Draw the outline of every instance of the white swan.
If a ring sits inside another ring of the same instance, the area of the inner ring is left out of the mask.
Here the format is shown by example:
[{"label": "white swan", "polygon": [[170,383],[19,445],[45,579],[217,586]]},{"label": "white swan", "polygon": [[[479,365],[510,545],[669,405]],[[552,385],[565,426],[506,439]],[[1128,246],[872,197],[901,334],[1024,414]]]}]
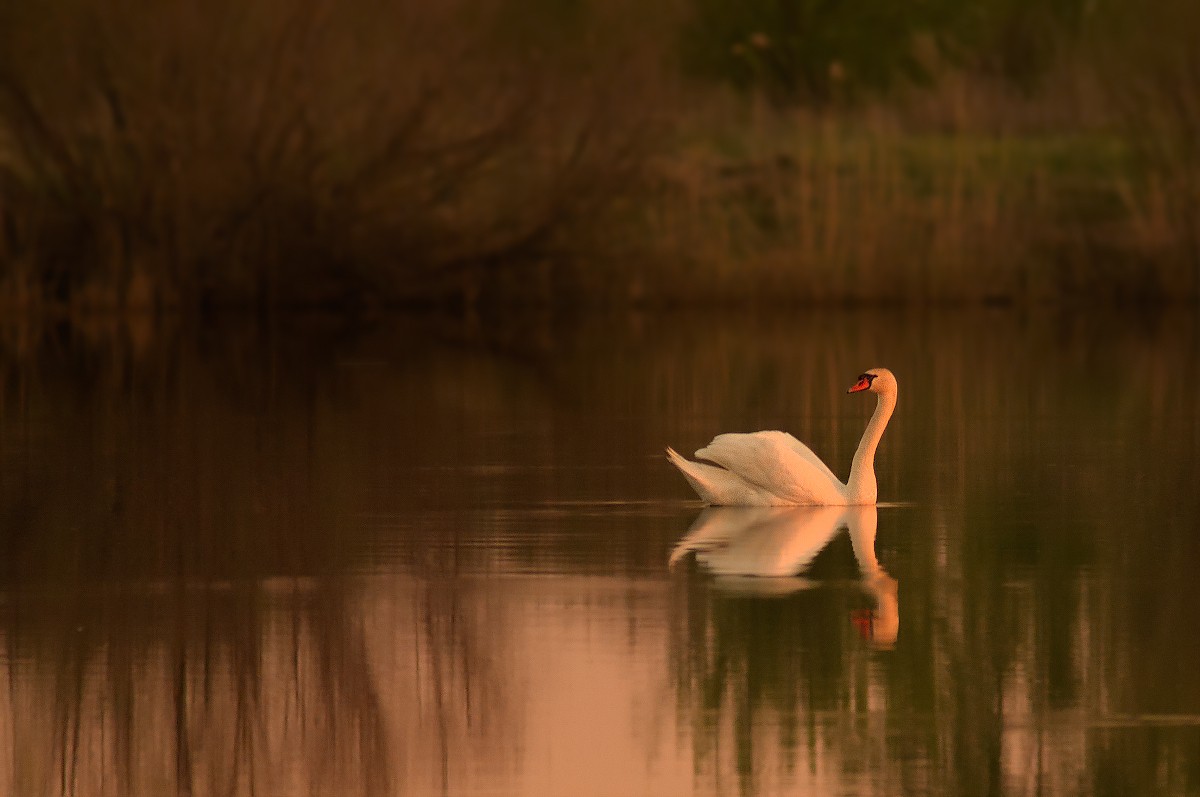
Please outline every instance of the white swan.
[{"label": "white swan", "polygon": [[885,368],[873,368],[860,375],[848,393],[868,391],[878,394],[877,405],[858,446],[847,482],[843,484],[824,463],[804,444],[789,434],[778,431],[723,434],[695,453],[695,457],[716,464],[688,461],[668,446],[667,457],[682,473],[704,502],[711,505],[874,505],[877,500],[877,483],[874,471],[874,455],[897,401],[897,383],[893,374]]}]

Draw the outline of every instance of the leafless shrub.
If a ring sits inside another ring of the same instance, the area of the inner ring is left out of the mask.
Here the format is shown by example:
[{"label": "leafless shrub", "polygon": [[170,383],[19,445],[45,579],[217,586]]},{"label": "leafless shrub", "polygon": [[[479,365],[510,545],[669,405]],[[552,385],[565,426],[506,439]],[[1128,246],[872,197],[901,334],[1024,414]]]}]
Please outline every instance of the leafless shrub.
[{"label": "leafless shrub", "polygon": [[[464,3],[298,0],[139,3],[60,0],[48,8],[18,1],[0,12],[0,246],[10,300],[29,295],[103,304],[167,304],[197,300],[327,301],[347,291],[408,298],[468,289],[482,278],[482,265],[528,259],[548,248],[559,232],[606,200],[633,160],[639,93],[619,97],[610,84],[561,59],[571,43],[538,46],[493,32],[504,2]],[[613,82],[625,78],[629,65],[611,70]]]}]

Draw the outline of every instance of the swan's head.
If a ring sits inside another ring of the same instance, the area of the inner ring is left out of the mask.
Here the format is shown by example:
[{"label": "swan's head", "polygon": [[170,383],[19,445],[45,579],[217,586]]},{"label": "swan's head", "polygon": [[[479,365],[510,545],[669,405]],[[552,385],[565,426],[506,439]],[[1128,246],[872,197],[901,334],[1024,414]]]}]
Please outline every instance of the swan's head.
[{"label": "swan's head", "polygon": [[894,375],[887,368],[872,368],[860,375],[855,384],[848,389],[847,393],[853,393],[867,391],[878,393],[894,393],[896,389],[896,381]]}]

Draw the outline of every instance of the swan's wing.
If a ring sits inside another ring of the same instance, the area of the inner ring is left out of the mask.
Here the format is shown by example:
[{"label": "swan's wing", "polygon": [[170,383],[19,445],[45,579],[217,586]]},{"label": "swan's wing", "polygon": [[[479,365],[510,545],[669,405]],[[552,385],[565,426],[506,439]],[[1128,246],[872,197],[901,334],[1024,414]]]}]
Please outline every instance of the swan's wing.
[{"label": "swan's wing", "polygon": [[830,470],[805,446],[790,435],[776,430],[745,434],[738,433],[718,435],[708,446],[697,451],[695,457],[716,463],[756,488],[779,497],[785,503],[805,505],[823,505],[844,503],[843,486]]},{"label": "swan's wing", "polygon": [[784,503],[782,499],[770,492],[748,483],[737,474],[723,468],[712,465],[689,461],[670,448],[667,449],[668,458],[682,473],[701,499],[707,504],[719,506],[744,506],[753,505],[760,506]]},{"label": "swan's wing", "polygon": [[777,436],[780,443],[793,449],[796,453],[805,458],[824,473],[833,482],[841,482],[831,470],[807,445],[790,434],[780,431],[766,431],[754,434],[769,436]]}]

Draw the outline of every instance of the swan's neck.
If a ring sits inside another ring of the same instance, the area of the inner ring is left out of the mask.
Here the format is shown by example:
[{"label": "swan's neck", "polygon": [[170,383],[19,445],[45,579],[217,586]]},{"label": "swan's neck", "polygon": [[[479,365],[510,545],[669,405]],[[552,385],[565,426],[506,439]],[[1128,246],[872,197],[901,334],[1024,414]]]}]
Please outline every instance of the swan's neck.
[{"label": "swan's neck", "polygon": [[847,485],[847,496],[852,504],[875,504],[877,497],[877,485],[874,469],[874,459],[878,445],[896,405],[896,392],[879,393],[876,408],[864,432],[854,457]]}]

